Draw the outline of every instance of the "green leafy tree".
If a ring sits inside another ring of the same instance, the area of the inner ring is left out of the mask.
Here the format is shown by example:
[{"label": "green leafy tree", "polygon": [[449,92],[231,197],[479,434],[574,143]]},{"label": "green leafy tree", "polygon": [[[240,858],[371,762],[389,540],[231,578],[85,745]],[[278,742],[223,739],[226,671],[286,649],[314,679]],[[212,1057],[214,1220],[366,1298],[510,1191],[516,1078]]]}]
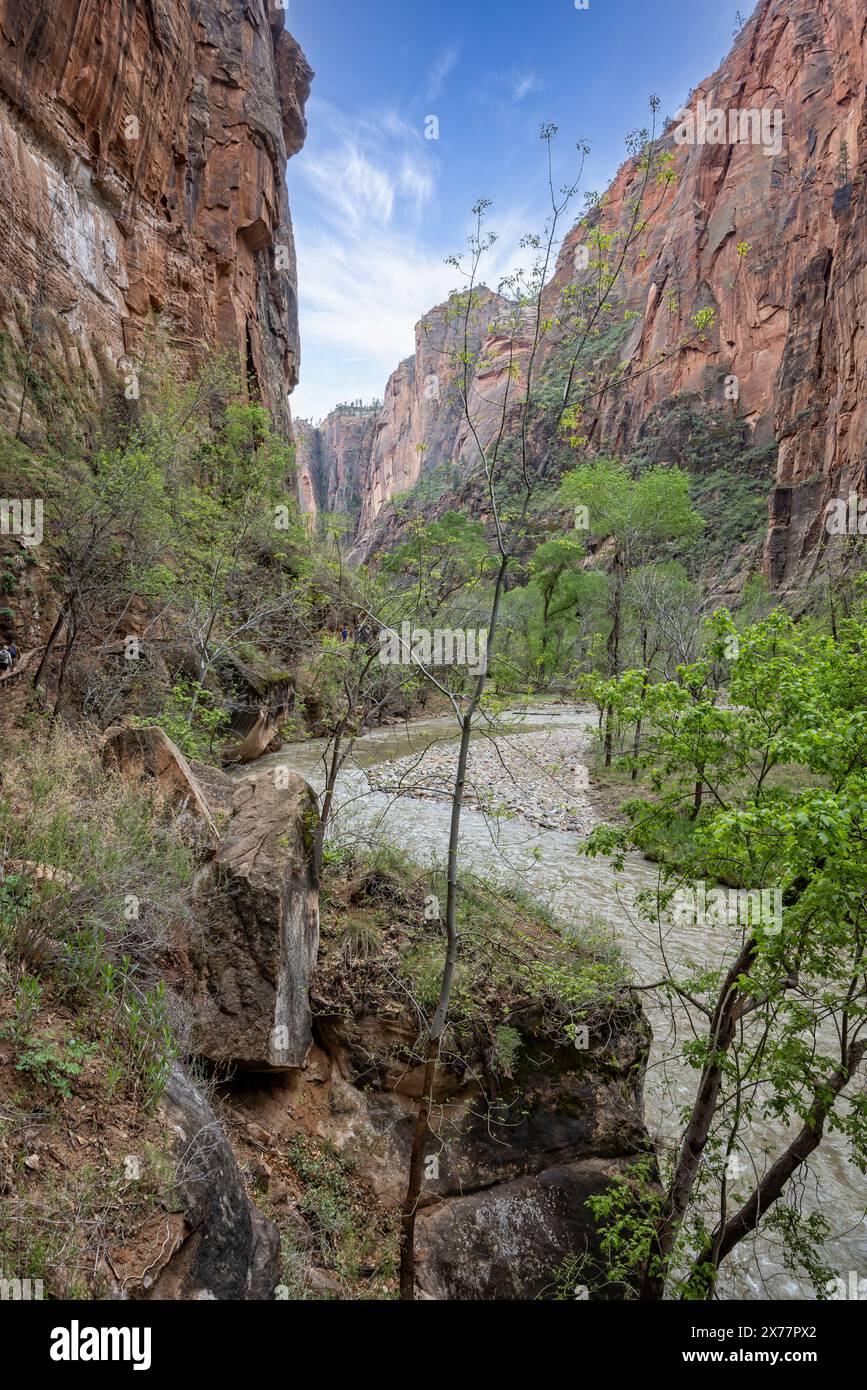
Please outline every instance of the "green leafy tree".
[{"label": "green leafy tree", "polygon": [[451,511],[431,523],[416,518],[409,526],[409,539],[384,557],[382,563],[383,573],[394,577],[404,589],[415,590],[415,608],[419,614],[441,615],[457,594],[465,597],[479,587],[495,565],[482,523],[471,521],[465,514]]},{"label": "green leafy tree", "polygon": [[513,689],[518,685],[544,689],[569,680],[586,660],[605,610],[605,577],[583,567],[585,551],[580,539],[570,533],[543,542],[537,547],[529,566],[528,583],[508,591],[503,601],[501,635],[493,673],[500,688]]},{"label": "green leafy tree", "polygon": [[[689,503],[689,477],[678,467],[654,466],[634,477],[626,465],[615,459],[601,457],[590,463],[581,465],[565,476],[560,487],[560,499],[565,506],[585,509],[580,518],[586,520],[590,534],[609,546],[600,546],[598,563],[610,562],[611,586],[608,616],[610,624],[607,646],[607,675],[614,677],[620,673],[625,591],[630,573],[668,542],[686,541],[699,535],[705,524]],[[605,742],[605,766],[611,766],[614,734],[613,713],[609,708],[606,721]]]},{"label": "green leafy tree", "polygon": [[[864,614],[842,621],[836,638],[779,611],[739,632],[726,612],[713,617],[707,656],[670,680],[644,686],[638,671],[609,683],[608,698],[624,719],[633,719],[640,705],[648,721],[653,795],[627,804],[628,827],[595,831],[586,852],[611,854],[618,863],[626,849],[641,847],[654,824],[663,832],[687,810],[698,782],[707,794],[684,857],[643,907],[660,922],[700,880],[740,885],[746,894],[728,906],[717,929],[726,948],[719,966],[697,965],[681,977],[669,971],[651,987],[690,1010],[693,1035],[682,1051],[698,1078],[679,1141],[664,1162],[661,1199],[636,1188],[632,1231],[624,1216],[623,1195],[607,1209],[621,1227],[607,1237],[630,1260],[643,1297],[712,1298],[721,1263],[758,1228],[777,1230],[823,1294],[825,1270],[816,1248],[824,1231],[822,1215],[802,1216],[792,1186],[829,1131],[842,1136],[858,1169],[867,1170],[867,1097],[863,1064],[867,1041],[867,628]],[[753,1127],[770,1115],[784,1131],[776,1152],[765,1157]],[[712,661],[729,661],[728,700],[723,705],[708,675]],[[749,1178],[732,1174],[731,1159],[743,1147],[750,1153]]]}]

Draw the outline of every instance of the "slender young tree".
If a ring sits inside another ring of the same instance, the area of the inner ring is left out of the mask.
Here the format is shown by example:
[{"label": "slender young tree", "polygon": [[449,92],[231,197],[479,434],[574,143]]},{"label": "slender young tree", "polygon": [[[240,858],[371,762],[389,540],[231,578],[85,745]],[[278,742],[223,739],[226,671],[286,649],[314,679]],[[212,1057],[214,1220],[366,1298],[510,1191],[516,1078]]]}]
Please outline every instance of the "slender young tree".
[{"label": "slender young tree", "polygon": [[[678,467],[655,466],[633,478],[627,467],[616,460],[602,458],[569,472],[562,484],[559,496],[566,506],[586,508],[590,533],[611,544],[610,564],[611,576],[606,674],[613,678],[620,674],[624,608],[628,581],[634,570],[665,542],[686,542],[699,535],[705,523],[690,505],[688,476]],[[612,707],[608,708],[605,718],[605,766],[612,763],[614,731]]]},{"label": "slender young tree", "polygon": [[[554,126],[545,125],[540,134],[546,148],[549,211],[543,234],[526,237],[522,245],[534,256],[530,271],[509,276],[501,287],[505,302],[487,340],[478,345],[478,322],[491,294],[481,283],[481,267],[496,238],[484,229],[489,203],[483,199],[473,209],[475,224],[466,255],[451,260],[465,287],[451,299],[447,316],[459,343],[449,362],[450,387],[458,402],[469,462],[476,468],[484,494],[495,561],[486,623],[488,663],[496,647],[508,574],[524,542],[534,494],[551,470],[562,433],[567,430],[574,445],[583,442],[577,432],[588,411],[598,412],[604,393],[627,372],[623,364],[584,371],[588,350],[619,309],[615,290],[645,231],[661,207],[672,175],[670,154],[656,142],[654,130],[638,132],[631,143],[638,171],[637,188],[615,230],[605,232],[600,215],[589,232],[596,256],[573,283],[552,285],[552,275],[567,213],[579,189],[587,147],[580,144],[577,176],[558,188],[554,171]],[[415,1124],[401,1228],[400,1297],[412,1300],[415,1286],[415,1226],[420,1201],[437,1063],[448,1018],[458,956],[459,839],[471,736],[487,685],[487,669],[474,679],[462,701],[453,700],[459,740],[446,861],[445,949],[437,1005],[427,1024],[422,1051],[424,1071]],[[564,364],[561,392],[549,423],[549,443],[540,444],[537,428],[543,411],[540,395],[548,364],[547,347],[556,341]],[[495,376],[498,395],[486,394],[486,376]],[[660,102],[653,97],[654,126]],[[592,198],[590,210],[601,211]]]}]

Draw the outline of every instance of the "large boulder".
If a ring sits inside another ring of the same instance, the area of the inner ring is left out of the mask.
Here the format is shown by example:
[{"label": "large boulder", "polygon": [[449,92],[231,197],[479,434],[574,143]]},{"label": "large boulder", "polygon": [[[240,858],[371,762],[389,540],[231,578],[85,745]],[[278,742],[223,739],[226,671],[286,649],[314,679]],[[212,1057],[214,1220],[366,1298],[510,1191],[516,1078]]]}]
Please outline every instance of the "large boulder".
[{"label": "large boulder", "polygon": [[319,943],[318,882],[314,864],[313,839],[318,813],[315,795],[304,779],[280,769],[247,776],[235,784],[230,818],[214,858],[202,869],[197,888],[199,907],[186,947],[194,978],[194,1049],[214,1064],[251,1069],[292,1069],[303,1065],[312,1040],[309,989]]},{"label": "large boulder", "polygon": [[115,768],[128,778],[155,781],[159,790],[179,812],[188,814],[204,824],[212,837],[217,838],[217,827],[203,790],[190,765],[177,747],[159,727],[149,726],[140,728],[110,727],[104,735],[102,756],[105,767]]},{"label": "large boulder", "polygon": [[162,1300],[269,1300],[280,1280],[280,1242],[278,1229],[250,1203],[239,1168],[225,1134],[213,1111],[180,1067],[175,1066],[161,1101],[162,1113],[175,1134],[174,1155],[177,1166],[176,1192],[182,1208],[183,1224],[177,1229],[171,1250],[143,1297]]},{"label": "large boulder", "polygon": [[244,764],[254,761],[275,744],[280,746],[280,735],[294,700],[294,681],[291,673],[260,654],[253,659],[242,660],[235,654],[226,651],[216,662],[214,668],[231,715],[231,721],[223,746],[223,756],[226,764]]},{"label": "large boulder", "polygon": [[[262,756],[279,738],[280,729],[285,722],[285,714],[274,714],[266,708],[262,707],[252,713],[244,720],[235,720],[236,737],[234,741],[229,741],[224,750],[224,756],[227,763],[247,764]],[[243,732],[238,729],[239,721]]]},{"label": "large boulder", "polygon": [[[484,1038],[461,1054],[454,1039],[438,1069],[416,1236],[418,1297],[441,1299],[535,1299],[557,1295],[568,1257],[583,1253],[587,1261],[582,1281],[598,1290],[605,1286],[598,1233],[586,1201],[649,1149],[643,1118],[643,1081],[650,1040],[650,1029],[638,1006],[625,1002],[612,1011],[598,1037],[592,1035],[585,1050],[551,1034],[544,1011],[532,1002],[515,1008],[508,1021],[520,1043],[508,1074],[492,1073]],[[308,1095],[292,1097],[291,1113],[311,1116],[316,1135],[346,1155],[386,1205],[399,1205],[404,1198],[420,1082],[417,1029],[407,1014],[339,1013],[314,991],[317,1038],[331,1071],[302,1076]]]},{"label": "large boulder", "polygon": [[[542,1009],[532,1006],[516,1009],[509,1019],[521,1045],[509,1076],[492,1076],[483,1046],[459,1059],[455,1050],[447,1054],[437,1069],[430,1154],[438,1159],[424,1179],[423,1205],[591,1158],[601,1158],[641,1152],[647,1143],[643,1120],[643,1078],[650,1038],[649,1028],[639,1010],[626,1004],[612,1014],[608,1029],[598,1045],[582,1050],[547,1035]],[[354,1017],[319,1016],[316,1034],[333,1063],[331,1104],[324,1136],[349,1155],[386,1201],[401,1201],[422,1073],[417,1057],[417,1032],[409,1018],[364,1014]]]},{"label": "large boulder", "polygon": [[[420,1212],[416,1230],[418,1293],[427,1298],[454,1300],[525,1300],[556,1296],[587,1297],[586,1289],[591,1280],[597,1289],[604,1268],[598,1257],[598,1233],[586,1200],[600,1193],[628,1165],[623,1161],[590,1159],[546,1170],[445,1202]],[[566,1257],[584,1253],[587,1262],[570,1290],[560,1287],[567,1269]]]}]

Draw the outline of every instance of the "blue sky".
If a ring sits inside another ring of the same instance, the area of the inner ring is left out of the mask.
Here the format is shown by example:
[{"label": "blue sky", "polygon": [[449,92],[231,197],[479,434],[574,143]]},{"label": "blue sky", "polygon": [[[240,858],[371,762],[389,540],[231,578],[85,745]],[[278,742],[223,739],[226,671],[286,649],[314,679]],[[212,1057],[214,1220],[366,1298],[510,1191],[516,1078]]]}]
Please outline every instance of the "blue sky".
[{"label": "blue sky", "polygon": [[[500,237],[487,274],[489,284],[521,261],[517,241],[527,231],[540,230],[546,213],[540,123],[553,121],[560,129],[556,144],[563,181],[572,173],[579,138],[592,144],[582,187],[603,190],[622,160],[626,133],[649,122],[648,95],[659,93],[663,115],[674,115],[692,86],[714,71],[731,46],[738,4],[701,0],[591,0],[586,11],[565,0],[287,0],[287,26],[301,43],[317,75],[308,107],[309,135],[305,148],[288,166],[289,195],[298,246],[302,357],[301,382],[291,399],[294,415],[319,419],[340,400],[379,397],[394,366],[413,351],[413,325],[458,282],[444,257],[463,248],[470,225],[470,207],[481,195],[493,200],[489,225]],[[425,139],[426,120],[436,116],[440,138]],[[740,0],[743,15],[751,13],[750,0]]]}]

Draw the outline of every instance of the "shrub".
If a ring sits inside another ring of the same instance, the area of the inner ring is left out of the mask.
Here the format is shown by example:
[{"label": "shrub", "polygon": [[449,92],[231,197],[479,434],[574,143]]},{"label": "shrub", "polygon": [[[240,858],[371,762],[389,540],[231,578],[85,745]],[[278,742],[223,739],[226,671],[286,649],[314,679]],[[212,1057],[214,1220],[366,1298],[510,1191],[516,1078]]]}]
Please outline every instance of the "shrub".
[{"label": "shrub", "polygon": [[216,697],[205,687],[196,683],[181,681],[174,686],[161,711],[157,715],[136,717],[132,722],[134,727],[156,726],[162,729],[187,758],[209,761],[213,760],[214,741],[224,732],[230,717],[217,703]]}]

